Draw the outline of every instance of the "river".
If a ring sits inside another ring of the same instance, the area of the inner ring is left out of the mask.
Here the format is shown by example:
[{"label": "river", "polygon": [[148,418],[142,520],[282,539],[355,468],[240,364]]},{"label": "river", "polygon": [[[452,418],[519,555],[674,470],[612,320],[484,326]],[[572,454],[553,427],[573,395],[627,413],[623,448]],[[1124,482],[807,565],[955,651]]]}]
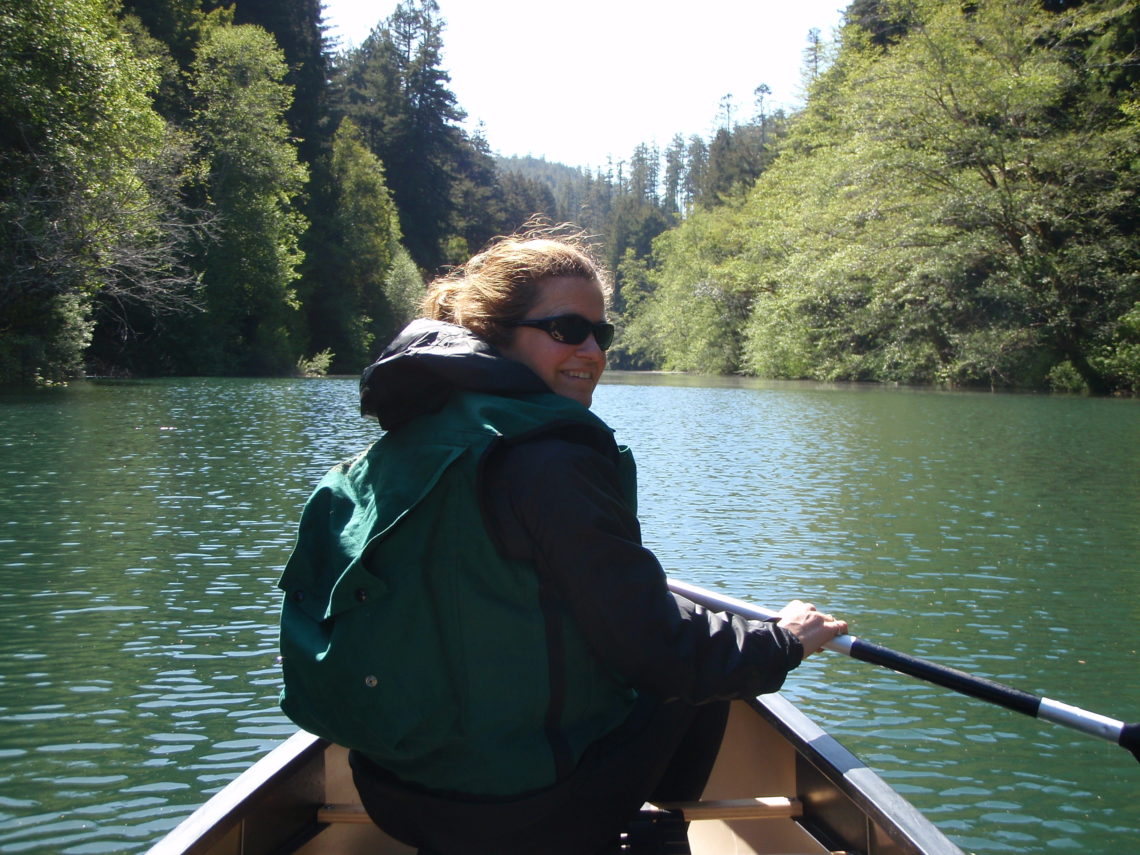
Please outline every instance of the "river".
[{"label": "river", "polygon": [[[141,851],[292,729],[277,708],[276,583],[305,497],[326,468],[376,438],[378,428],[357,416],[353,379],[314,380],[180,380],[78,383],[68,388],[0,395],[0,615],[0,853],[79,855]],[[596,394],[595,409],[635,451],[640,469],[643,535],[671,575],[771,607],[800,596],[849,619],[855,635],[1129,722],[1140,717],[1140,401],[986,394],[614,373]],[[969,853],[1070,852],[1111,855],[1140,847],[1140,768],[1121,748],[826,652],[810,659],[791,675],[783,692],[876,770]]]}]

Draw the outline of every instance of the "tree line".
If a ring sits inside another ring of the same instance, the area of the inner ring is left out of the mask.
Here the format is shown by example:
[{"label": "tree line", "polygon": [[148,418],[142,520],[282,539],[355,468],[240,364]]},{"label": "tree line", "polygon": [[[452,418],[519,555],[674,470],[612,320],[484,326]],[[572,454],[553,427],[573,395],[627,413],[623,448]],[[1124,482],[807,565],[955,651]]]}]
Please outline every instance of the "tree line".
[{"label": "tree line", "polygon": [[803,56],[807,106],[792,115],[772,108],[769,88],[758,85],[751,106],[723,99],[713,134],[639,145],[628,158],[592,171],[493,153],[481,132],[469,133],[441,62],[445,25],[434,0],[405,0],[358,45],[342,50],[325,39],[319,0],[0,0],[0,383],[57,382],[87,372],[135,374],[271,374],[358,371],[415,311],[424,281],[537,214],[587,228],[616,273],[613,313],[620,329],[611,365],[781,377],[1135,392],[1140,372],[1136,200],[1138,174],[1137,5],[1123,0],[970,0],[854,0],[834,43],[809,32]]},{"label": "tree line", "polygon": [[[511,159],[496,158],[480,133],[468,134],[441,60],[445,25],[434,0],[405,0],[358,45],[341,51],[324,36],[319,0],[0,0],[0,383],[53,383],[88,372],[134,374],[270,374],[326,370],[356,372],[415,311],[425,280],[465,258],[495,235],[513,232],[534,215],[581,223],[602,237],[615,268],[626,254],[648,256],[653,238],[679,222],[684,211],[758,174],[762,148],[739,127],[723,128],[714,140],[677,140],[665,154],[641,145],[630,159],[594,173],[559,166],[569,181],[557,186]],[[759,124],[774,141],[782,115],[769,110]]]},{"label": "tree line", "polygon": [[770,167],[746,190],[716,208],[700,208],[656,240],[642,272],[636,310],[624,317],[623,347],[662,367],[703,372],[742,372],[769,377],[1135,393],[1140,387],[1140,208],[1140,4],[1115,0],[970,0],[857,0],[848,7],[839,39],[811,74],[808,103],[790,124]]},{"label": "tree line", "polygon": [[[544,182],[502,168],[480,134],[468,134],[441,62],[444,25],[434,0],[406,0],[358,46],[339,51],[325,39],[318,0],[0,0],[0,317],[0,383],[53,383],[82,373],[270,375],[301,371],[358,371],[415,311],[425,279],[464,259],[495,235],[512,232],[535,214],[574,220],[589,197],[596,223],[611,217],[618,196],[607,177],[589,178],[581,199],[558,202]],[[642,252],[669,221],[659,218],[628,230]],[[641,157],[630,176],[648,201],[658,191]]]}]

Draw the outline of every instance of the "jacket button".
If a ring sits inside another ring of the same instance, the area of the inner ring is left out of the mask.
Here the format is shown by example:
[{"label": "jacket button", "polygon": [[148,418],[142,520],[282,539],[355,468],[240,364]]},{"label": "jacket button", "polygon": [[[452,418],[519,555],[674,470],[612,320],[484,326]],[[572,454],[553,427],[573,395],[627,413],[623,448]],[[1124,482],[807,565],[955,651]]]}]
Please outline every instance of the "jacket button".
[{"label": "jacket button", "polygon": [[374,675],[368,675],[364,678],[364,682],[367,687],[372,688],[376,687],[379,683],[378,678]]},{"label": "jacket button", "polygon": [[363,588],[358,588],[355,592],[355,597],[358,602],[365,602],[368,598],[368,593],[367,589]]}]

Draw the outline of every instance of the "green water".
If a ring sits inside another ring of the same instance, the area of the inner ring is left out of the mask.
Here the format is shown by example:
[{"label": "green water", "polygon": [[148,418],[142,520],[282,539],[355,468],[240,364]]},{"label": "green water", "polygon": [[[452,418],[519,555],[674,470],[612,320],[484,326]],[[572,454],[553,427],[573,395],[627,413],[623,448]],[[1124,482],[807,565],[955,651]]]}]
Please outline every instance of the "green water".
[{"label": "green water", "polygon": [[[304,381],[200,380],[79,384],[69,389],[0,396],[0,853],[139,852],[292,729],[276,709],[276,583],[301,505],[324,468],[374,439],[377,428],[356,416],[354,380]],[[672,575],[774,607],[798,595],[851,618],[855,634],[1126,721],[1140,719],[1140,582],[1140,402],[948,393],[616,375],[596,395],[595,408],[638,453],[644,536]],[[1140,845],[1140,766],[1121,748],[831,654],[821,654],[790,676],[784,692],[875,769],[968,851],[1120,853]]]}]

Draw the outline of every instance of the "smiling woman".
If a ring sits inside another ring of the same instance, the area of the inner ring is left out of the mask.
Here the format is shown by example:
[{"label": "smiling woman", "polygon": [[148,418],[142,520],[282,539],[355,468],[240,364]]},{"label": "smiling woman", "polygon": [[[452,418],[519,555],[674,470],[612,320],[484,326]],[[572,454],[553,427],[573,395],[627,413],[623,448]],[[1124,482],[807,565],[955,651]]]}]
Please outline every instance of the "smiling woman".
[{"label": "smiling woman", "polygon": [[699,798],[716,758],[731,700],[776,690],[801,660],[847,628],[845,623],[795,600],[772,622],[714,614],[670,593],[657,558],[641,544],[632,456],[616,444],[611,429],[589,410],[614,330],[605,317],[608,274],[580,233],[561,227],[538,227],[499,240],[430,287],[421,319],[407,327],[363,375],[361,411],[376,417],[387,433],[361,456],[328,472],[305,508],[296,549],[282,576],[283,709],[300,727],[349,748],[356,787],[371,818],[391,836],[430,853],[583,855],[615,846],[623,826],[651,796],[666,802]]},{"label": "smiling woman", "polygon": [[590,406],[594,390],[605,368],[604,347],[612,342],[613,326],[601,320],[604,312],[604,296],[598,282],[582,278],[560,277],[543,281],[538,297],[527,317],[515,323],[516,331],[512,344],[503,348],[504,355],[526,365],[556,393]]}]

